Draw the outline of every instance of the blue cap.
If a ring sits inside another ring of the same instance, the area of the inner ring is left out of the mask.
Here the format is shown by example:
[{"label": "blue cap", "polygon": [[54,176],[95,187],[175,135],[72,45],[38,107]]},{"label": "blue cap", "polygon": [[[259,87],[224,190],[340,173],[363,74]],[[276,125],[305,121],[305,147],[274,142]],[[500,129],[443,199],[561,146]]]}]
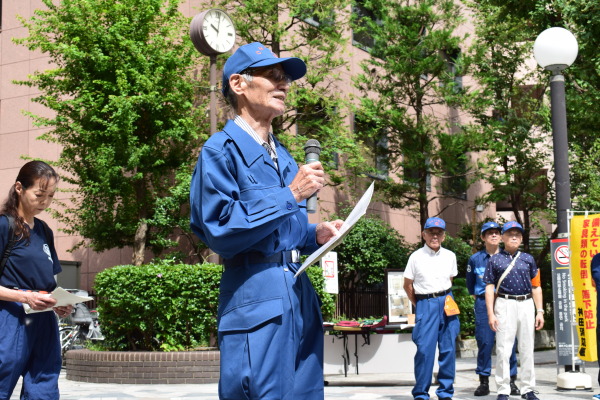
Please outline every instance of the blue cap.
[{"label": "blue cap", "polygon": [[278,58],[269,48],[258,42],[254,42],[239,47],[233,55],[229,57],[224,66],[223,75],[222,93],[226,96],[229,89],[229,79],[231,75],[240,73],[249,68],[255,68],[268,66],[277,64],[281,64],[286,74],[290,76],[293,81],[301,78],[306,74],[307,68],[303,60],[295,57],[283,58]]},{"label": "blue cap", "polygon": [[481,232],[479,233],[483,234],[486,231],[492,229],[496,229],[500,230],[501,228],[499,224],[493,221],[487,221],[489,222],[484,223],[481,228]]},{"label": "blue cap", "polygon": [[518,222],[514,221],[509,221],[503,225],[502,234],[503,234],[510,229],[517,229],[521,231],[521,233],[524,233],[524,231],[522,227]]},{"label": "blue cap", "polygon": [[424,229],[435,228],[439,228],[443,230],[445,230],[446,225],[444,220],[440,218],[436,217],[432,217],[427,219],[425,224]]}]

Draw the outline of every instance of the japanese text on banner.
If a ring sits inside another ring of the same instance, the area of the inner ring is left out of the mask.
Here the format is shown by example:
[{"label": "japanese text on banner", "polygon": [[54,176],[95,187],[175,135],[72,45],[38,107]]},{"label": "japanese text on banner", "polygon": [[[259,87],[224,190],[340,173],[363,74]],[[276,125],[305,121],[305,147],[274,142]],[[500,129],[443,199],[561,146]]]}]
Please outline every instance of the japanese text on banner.
[{"label": "japanese text on banner", "polygon": [[578,357],[585,361],[597,361],[597,345],[596,330],[597,318],[596,314],[597,306],[597,299],[596,290],[593,285],[590,267],[591,261],[594,255],[600,252],[600,213],[588,216],[574,216],[571,221],[571,237],[570,244],[571,274],[573,282],[575,302],[575,323],[579,344]]}]

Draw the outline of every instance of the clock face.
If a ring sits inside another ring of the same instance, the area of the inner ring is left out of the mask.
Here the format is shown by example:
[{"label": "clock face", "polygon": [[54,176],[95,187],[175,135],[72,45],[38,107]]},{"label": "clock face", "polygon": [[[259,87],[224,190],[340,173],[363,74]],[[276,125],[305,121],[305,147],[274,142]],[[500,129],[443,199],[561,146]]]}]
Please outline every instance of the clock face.
[{"label": "clock face", "polygon": [[224,53],[230,50],[233,46],[235,42],[235,28],[229,16],[223,11],[216,9],[212,9],[207,11],[202,22],[202,34],[204,41],[208,47],[216,53]]}]

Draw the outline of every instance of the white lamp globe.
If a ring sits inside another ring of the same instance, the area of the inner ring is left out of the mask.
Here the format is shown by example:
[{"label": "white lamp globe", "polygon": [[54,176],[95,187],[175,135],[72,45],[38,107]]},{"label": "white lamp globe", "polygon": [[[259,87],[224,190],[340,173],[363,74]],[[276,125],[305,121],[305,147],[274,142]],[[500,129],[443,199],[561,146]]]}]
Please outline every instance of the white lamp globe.
[{"label": "white lamp globe", "polygon": [[569,31],[560,27],[552,27],[539,34],[534,43],[534,56],[537,62],[541,67],[555,72],[559,72],[571,65],[576,59],[578,52],[578,44],[574,35]]}]

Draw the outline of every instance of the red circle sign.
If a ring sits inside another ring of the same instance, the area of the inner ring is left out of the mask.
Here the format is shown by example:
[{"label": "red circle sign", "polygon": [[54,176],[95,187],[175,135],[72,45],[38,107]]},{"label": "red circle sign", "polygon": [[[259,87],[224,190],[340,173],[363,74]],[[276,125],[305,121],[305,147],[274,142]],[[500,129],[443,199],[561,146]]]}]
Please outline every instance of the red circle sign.
[{"label": "red circle sign", "polygon": [[561,265],[569,265],[570,256],[569,247],[566,245],[562,245],[558,247],[557,247],[554,253],[554,257],[556,262]]}]

